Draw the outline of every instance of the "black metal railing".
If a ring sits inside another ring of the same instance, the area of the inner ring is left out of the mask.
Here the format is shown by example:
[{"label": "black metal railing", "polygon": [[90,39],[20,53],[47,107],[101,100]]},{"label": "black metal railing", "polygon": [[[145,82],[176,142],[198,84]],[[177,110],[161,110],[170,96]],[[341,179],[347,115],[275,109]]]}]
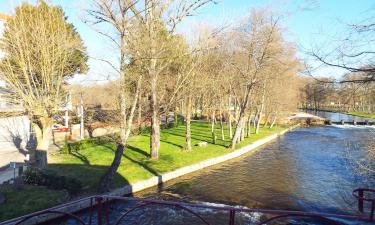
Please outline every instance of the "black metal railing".
[{"label": "black metal railing", "polygon": [[[163,207],[172,208],[175,210],[183,211],[188,214],[190,218],[195,218],[198,224],[210,225],[215,224],[207,219],[201,212],[207,210],[211,212],[220,212],[227,222],[221,223],[230,225],[241,224],[237,221],[236,216],[242,213],[257,213],[263,215],[268,215],[253,223],[257,225],[270,224],[277,221],[294,219],[306,219],[318,221],[324,224],[331,224],[333,225],[344,224],[343,220],[348,221],[361,222],[374,222],[375,198],[370,195],[375,195],[375,189],[360,188],[353,191],[353,196],[358,200],[358,215],[348,215],[310,212],[279,210],[271,210],[224,206],[216,206],[201,204],[195,204],[184,202],[157,200],[145,199],[129,197],[104,196],[94,196],[82,199],[38,212],[15,219],[1,223],[0,225],[7,224],[12,224],[19,225],[35,223],[40,216],[53,215],[54,218],[59,217],[75,221],[75,224],[88,225],[112,225],[127,224],[126,219],[137,211],[138,213],[146,208],[158,208]],[[75,205],[84,203],[83,202],[89,203],[85,219],[81,216],[68,212],[69,208]],[[111,206],[114,202],[119,203],[133,203],[124,208],[117,210],[116,217],[111,213]]]}]

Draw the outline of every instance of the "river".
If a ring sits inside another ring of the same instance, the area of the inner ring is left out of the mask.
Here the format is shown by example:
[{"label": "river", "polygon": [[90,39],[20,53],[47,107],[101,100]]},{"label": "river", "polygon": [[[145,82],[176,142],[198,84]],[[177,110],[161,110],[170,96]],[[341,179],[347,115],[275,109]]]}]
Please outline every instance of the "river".
[{"label": "river", "polygon": [[[299,128],[282,136],[278,140],[263,147],[258,151],[241,157],[182,177],[166,183],[158,187],[152,188],[135,194],[135,197],[186,201],[214,205],[220,204],[225,205],[243,206],[253,208],[276,209],[310,211],[332,213],[352,214],[356,213],[356,201],[351,194],[353,189],[360,187],[375,187],[375,183],[371,176],[361,173],[355,165],[357,161],[365,157],[368,152],[375,146],[375,128],[371,127],[343,125],[345,126],[328,126],[304,128]],[[152,222],[148,219],[146,224],[190,224],[185,222],[179,223],[171,219],[176,217],[170,215],[163,217],[158,214],[158,220],[166,221],[164,223]],[[246,216],[247,222],[242,224],[252,224],[259,218],[255,215]],[[124,205],[115,203],[111,210],[123,210]],[[288,221],[292,224],[302,224],[299,222],[293,223]],[[214,224],[219,224],[220,219]]]},{"label": "river", "polygon": [[342,121],[347,122],[354,122],[352,121],[361,122],[367,122],[365,121],[373,122],[375,121],[374,119],[361,117],[347,114],[331,112],[327,111],[306,110],[305,110],[306,112],[317,115],[317,116],[328,119],[333,122],[338,122]]}]

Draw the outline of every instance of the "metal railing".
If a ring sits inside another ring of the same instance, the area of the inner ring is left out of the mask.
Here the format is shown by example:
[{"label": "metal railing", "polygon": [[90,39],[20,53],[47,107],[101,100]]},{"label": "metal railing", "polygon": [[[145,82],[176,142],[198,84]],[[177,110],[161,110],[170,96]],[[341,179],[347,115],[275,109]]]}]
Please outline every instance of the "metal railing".
[{"label": "metal railing", "polygon": [[[367,202],[371,205],[369,213],[369,219],[370,221],[374,221],[375,202],[375,190],[374,189],[362,188],[357,188],[359,189],[355,189],[352,194],[357,199],[358,203],[358,211],[363,214],[365,213],[365,210],[364,203]],[[371,194],[374,195],[374,196],[370,196]],[[368,194],[367,195],[367,196],[364,195]]]},{"label": "metal railing", "polygon": [[[288,219],[308,219],[321,222],[324,224],[330,224],[334,225],[343,224],[343,220],[348,221],[361,222],[374,222],[375,198],[370,195],[375,193],[373,189],[360,188],[353,191],[353,195],[358,201],[358,207],[359,215],[348,215],[324,213],[280,210],[271,210],[251,208],[244,208],[225,206],[216,206],[200,204],[195,204],[183,202],[145,199],[128,197],[105,196],[107,195],[89,197],[31,214],[1,224],[11,224],[20,225],[32,223],[32,220],[40,216],[51,214],[75,221],[75,224],[90,225],[114,225],[125,224],[126,219],[133,214],[150,207],[154,207],[158,208],[163,207],[172,208],[183,211],[188,214],[190,218],[195,218],[198,222],[197,224],[214,225],[201,212],[207,210],[211,212],[219,212],[226,217],[226,222],[222,223],[230,225],[241,224],[236,220],[236,216],[245,213],[256,213],[268,216],[259,219],[259,221],[252,223],[257,225],[270,224],[277,221]],[[83,202],[89,200],[89,206],[86,212],[85,220],[82,216],[65,211],[69,207]],[[119,203],[136,203],[127,208],[114,218],[110,211],[110,207],[114,202]]]}]

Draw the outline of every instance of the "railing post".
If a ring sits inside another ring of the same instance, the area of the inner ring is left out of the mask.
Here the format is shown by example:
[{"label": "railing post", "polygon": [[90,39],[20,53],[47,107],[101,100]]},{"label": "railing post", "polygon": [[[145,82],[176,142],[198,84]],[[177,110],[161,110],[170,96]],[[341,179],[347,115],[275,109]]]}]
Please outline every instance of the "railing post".
[{"label": "railing post", "polygon": [[359,190],[358,193],[359,198],[358,199],[358,209],[362,214],[364,211],[364,203],[363,205],[364,201],[363,199],[364,195],[364,191],[363,190]]},{"label": "railing post", "polygon": [[92,223],[92,219],[93,211],[92,213],[93,209],[93,198],[90,198],[90,205],[89,212],[90,216],[89,217],[89,225],[93,224]]},{"label": "railing post", "polygon": [[97,204],[97,223],[98,225],[102,225],[102,207],[103,209],[102,204],[103,199],[102,197],[98,197],[96,198]]},{"label": "railing post", "polygon": [[235,210],[231,209],[230,212],[229,225],[234,225],[235,223]]}]

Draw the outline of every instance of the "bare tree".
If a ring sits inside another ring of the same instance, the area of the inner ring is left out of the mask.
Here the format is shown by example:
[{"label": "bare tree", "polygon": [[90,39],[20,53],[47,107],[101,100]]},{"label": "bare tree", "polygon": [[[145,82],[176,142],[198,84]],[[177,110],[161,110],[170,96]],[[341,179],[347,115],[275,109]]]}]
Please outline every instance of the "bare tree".
[{"label": "bare tree", "polygon": [[[94,0],[94,8],[87,11],[91,17],[91,22],[94,24],[106,23],[112,27],[112,32],[98,31],[103,35],[109,38],[118,49],[120,58],[119,68],[112,64],[112,66],[119,73],[122,93],[120,98],[121,122],[121,137],[116,151],[114,160],[108,171],[101,179],[99,190],[104,191],[109,190],[111,182],[120,164],[122,155],[131,131],[132,123],[141,87],[143,76],[149,85],[150,90],[151,129],[150,144],[150,155],[152,159],[158,159],[158,152],[160,145],[160,126],[158,92],[158,80],[162,73],[168,68],[178,55],[174,55],[175,52],[173,48],[175,44],[179,44],[180,39],[174,35],[176,25],[195,10],[209,2],[211,0],[187,1],[171,1],[147,0],[142,1],[138,0],[121,1],[103,0]],[[135,84],[134,92],[131,95],[132,102],[130,108],[127,107],[126,90],[131,83]],[[127,71],[134,65],[138,66],[140,73],[136,76],[126,76]],[[177,11],[172,9],[177,6]]]},{"label": "bare tree", "polygon": [[57,7],[51,6],[43,1],[39,1],[35,6],[30,4],[24,3],[15,10],[15,14],[9,18],[6,23],[3,37],[1,39],[1,50],[6,55],[1,59],[0,68],[0,78],[6,82],[5,88],[9,93],[4,95],[10,103],[23,105],[22,106],[32,123],[37,139],[37,149],[35,157],[39,166],[44,167],[47,165],[47,154],[52,134],[53,116],[63,107],[66,102],[66,83],[67,79],[78,73],[83,73],[87,71],[86,60],[87,62],[86,50],[79,35],[75,30],[73,25],[68,23],[62,9]]},{"label": "bare tree", "polygon": [[[114,64],[110,64],[118,73],[120,77],[120,95],[119,99],[120,111],[120,138],[117,142],[117,146],[112,164],[107,171],[101,178],[98,189],[101,192],[109,191],[115,175],[120,164],[122,156],[131,132],[133,120],[137,104],[143,76],[139,74],[134,77],[126,77],[127,73],[137,61],[133,60],[130,55],[129,44],[127,41],[130,38],[135,38],[140,33],[128,33],[132,25],[133,18],[142,12],[137,12],[134,16],[132,9],[137,2],[138,1],[123,1],[95,0],[93,8],[88,10],[88,14],[92,17],[86,22],[93,24],[99,24],[104,23],[111,26],[112,30],[109,32],[98,30],[98,32],[108,38],[116,46],[119,53],[119,65],[117,68]],[[125,97],[128,93],[126,91],[130,84],[130,82],[135,80],[135,92],[130,93],[131,97],[129,100]],[[130,101],[130,109],[128,106]]]},{"label": "bare tree", "polygon": [[267,67],[268,63],[273,57],[277,57],[277,52],[272,48],[272,44],[276,41],[276,35],[278,31],[278,20],[272,17],[268,19],[260,12],[253,11],[249,19],[245,20],[244,24],[240,25],[236,33],[239,37],[238,44],[239,51],[233,51],[232,64],[234,68],[240,76],[237,80],[237,86],[242,88],[237,91],[236,96],[242,96],[240,100],[240,111],[238,121],[232,141],[231,147],[234,149],[239,140],[245,124],[245,115],[249,100],[253,90],[254,85],[258,82],[259,78]]},{"label": "bare tree", "polygon": [[357,24],[348,24],[346,34],[340,33],[338,40],[331,41],[330,43],[334,42],[335,44],[329,47],[316,46],[307,53],[322,64],[331,67],[339,68],[350,73],[362,73],[362,76],[355,79],[348,80],[344,77],[340,80],[336,80],[333,82],[344,83],[366,83],[375,81],[375,68],[374,64],[375,50],[373,49],[371,44],[373,41],[372,37],[375,31],[375,27],[374,18],[372,17]]},{"label": "bare tree", "polygon": [[199,0],[195,1],[183,0],[166,1],[156,0],[135,1],[129,8],[132,12],[134,16],[134,28],[140,31],[139,40],[142,40],[141,44],[133,44],[128,38],[128,42],[135,58],[142,61],[146,77],[150,85],[150,98],[151,120],[150,151],[151,159],[157,160],[160,144],[160,122],[158,92],[158,82],[160,74],[173,62],[178,55],[174,55],[172,50],[178,40],[174,35],[176,27],[183,19],[192,14],[201,7],[213,1],[211,0]]}]

